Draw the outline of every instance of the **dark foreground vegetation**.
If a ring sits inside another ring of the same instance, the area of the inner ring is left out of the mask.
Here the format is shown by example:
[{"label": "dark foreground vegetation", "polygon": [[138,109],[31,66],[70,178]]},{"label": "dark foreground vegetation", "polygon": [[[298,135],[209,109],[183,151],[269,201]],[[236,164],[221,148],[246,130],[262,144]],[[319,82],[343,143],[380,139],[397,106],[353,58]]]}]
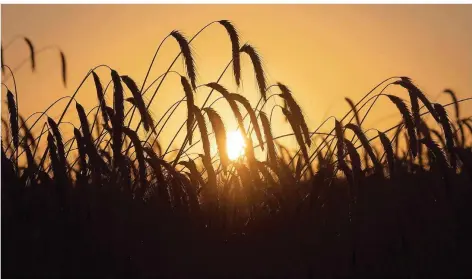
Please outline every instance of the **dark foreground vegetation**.
[{"label": "dark foreground vegetation", "polygon": [[[157,120],[148,109],[167,75],[179,73],[169,70],[152,83],[154,94],[145,96],[151,87],[138,86],[132,79],[104,65],[92,69],[84,79],[95,83],[98,105],[87,112],[75,99],[82,85],[75,91],[59,119],[47,117],[48,110],[25,118],[19,115],[15,84],[7,87],[8,118],[2,120],[1,180],[2,216],[2,275],[6,278],[38,277],[45,278],[472,278],[472,244],[472,119],[461,115],[460,102],[451,90],[445,90],[453,102],[444,105],[433,103],[408,77],[392,77],[382,82],[357,103],[347,99],[351,109],[343,118],[328,117],[335,125],[329,134],[319,130],[327,121],[311,132],[290,88],[280,82],[268,87],[259,54],[250,44],[240,46],[237,31],[229,21],[215,21],[201,30],[216,25],[225,28],[231,41],[232,53],[231,62],[235,83],[239,86],[241,77],[241,55],[247,55],[252,62],[261,98],[254,108],[243,95],[231,93],[218,81],[197,86],[196,71],[189,40],[175,30],[164,40],[176,39],[181,51],[174,62],[182,55],[187,71],[180,78],[184,97]],[[235,161],[228,160],[226,145],[226,128],[218,112],[208,102],[211,94],[221,95],[219,101],[228,103],[246,143],[245,155]],[[400,123],[388,130],[377,131],[370,138],[362,124],[378,98],[387,98],[398,112]],[[187,135],[176,151],[163,150],[158,137],[178,105],[187,106],[186,119],[181,127]],[[274,111],[282,112],[299,146],[293,152],[281,145],[272,133]],[[210,90],[204,104],[197,108],[194,100],[195,90]],[[400,96],[388,95],[384,92],[387,87],[403,87],[409,104]],[[96,72],[97,68],[108,68],[110,82],[105,88]],[[66,126],[62,119],[66,113],[76,113],[80,122]],[[31,41],[27,39],[33,70],[37,53]],[[278,98],[284,106],[266,107],[268,98]],[[191,147],[199,144],[203,154],[188,154]],[[61,54],[63,80],[66,81],[65,57]],[[108,106],[106,92],[111,87],[113,104]],[[211,143],[217,145],[218,155],[210,155]],[[34,126],[42,127],[38,136],[33,135]],[[2,63],[2,69],[7,76],[9,67]],[[454,116],[448,117],[448,108],[453,108]],[[140,118],[132,123],[133,116]]]}]

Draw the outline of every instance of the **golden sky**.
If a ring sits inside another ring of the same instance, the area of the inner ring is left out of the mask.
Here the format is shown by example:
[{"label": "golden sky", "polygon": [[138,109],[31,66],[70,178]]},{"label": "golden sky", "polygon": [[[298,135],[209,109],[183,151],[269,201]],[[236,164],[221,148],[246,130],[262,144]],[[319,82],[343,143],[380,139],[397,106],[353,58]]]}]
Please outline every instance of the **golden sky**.
[{"label": "golden sky", "polygon": [[[2,44],[4,45],[17,35],[29,36],[37,49],[55,44],[65,52],[68,65],[68,88],[64,89],[61,84],[59,55],[54,51],[45,52],[37,57],[37,71],[32,74],[28,64],[17,72],[20,112],[24,115],[43,110],[59,97],[72,94],[89,69],[100,64],[107,64],[123,75],[130,75],[141,85],[157,44],[173,29],[181,30],[190,37],[206,24],[214,20],[227,19],[233,21],[240,33],[241,43],[248,42],[254,45],[261,54],[270,84],[280,81],[289,86],[306,114],[309,127],[314,130],[327,115],[341,117],[349,108],[343,97],[349,97],[356,101],[377,84],[388,77],[396,75],[410,76],[429,97],[443,103],[449,102],[449,98],[439,93],[447,87],[455,90],[459,98],[470,97],[472,90],[472,5],[2,5]],[[214,82],[231,58],[231,46],[225,31],[221,26],[215,25],[205,31],[192,43],[199,74],[199,83]],[[174,102],[183,96],[179,81],[175,75],[168,78],[151,109],[157,118]],[[393,105],[384,99],[373,110],[366,122],[366,127],[386,128],[400,119]],[[243,87],[237,90],[228,71],[223,80],[224,85],[244,95],[255,104],[258,96],[249,58],[243,57]],[[168,40],[159,56],[151,77],[156,77],[163,73],[178,52],[177,42]],[[4,51],[5,62],[13,68],[29,55],[27,47],[22,41],[16,41]],[[77,98],[88,110],[96,104],[93,81],[89,80]],[[164,132],[166,138],[173,135],[185,118],[185,108],[181,108],[182,113],[175,118]],[[209,90],[199,90],[196,99],[201,104]],[[109,81],[109,72],[100,69],[99,73],[103,82]],[[215,108],[224,115],[230,116],[226,105]],[[406,93],[399,90],[388,91],[399,95],[408,100]],[[470,103],[462,107],[464,114],[472,108]],[[285,130],[276,126],[274,134],[283,134]],[[183,71],[180,60],[175,70]],[[2,87],[2,99],[6,95]]]}]

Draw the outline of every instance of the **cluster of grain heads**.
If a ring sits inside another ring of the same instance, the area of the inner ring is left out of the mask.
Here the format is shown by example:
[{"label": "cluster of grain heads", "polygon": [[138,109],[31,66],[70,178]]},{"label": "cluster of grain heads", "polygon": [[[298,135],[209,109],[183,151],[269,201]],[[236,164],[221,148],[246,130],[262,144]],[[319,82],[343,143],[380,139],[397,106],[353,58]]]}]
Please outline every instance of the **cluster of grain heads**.
[{"label": "cluster of grain heads", "polygon": [[[415,85],[413,83],[410,78],[406,77],[402,77],[401,80],[394,82],[394,84],[398,84],[408,90],[412,104],[412,111],[415,121],[415,123],[419,123],[419,119],[420,117],[419,113],[418,98],[423,103],[435,120],[439,122],[439,119],[431,103],[419,88]],[[416,103],[416,105],[413,104]]]},{"label": "cluster of grain heads", "polygon": [[234,99],[231,98],[230,95],[229,91],[223,86],[217,83],[207,83],[206,86],[218,92],[223,96],[230,106],[233,113],[237,121],[239,129],[243,135],[244,137],[245,135],[245,130],[243,122],[243,118],[237,105]]},{"label": "cluster of grain heads", "polygon": [[[83,144],[85,149],[85,152],[88,156],[94,178],[98,179],[101,172],[105,172],[108,168],[106,164],[101,157],[98,152],[93,142],[92,135],[90,129],[89,124],[84,108],[78,103],[76,103],[76,108],[79,118],[81,126],[82,134],[83,134],[82,139]],[[80,135],[80,131],[76,131],[79,133]]]},{"label": "cluster of grain heads", "polygon": [[179,164],[184,166],[185,167],[190,171],[189,176],[190,179],[195,188],[199,188],[198,193],[205,185],[205,183],[197,168],[197,167],[196,163],[192,160],[188,160],[190,161],[180,161]]},{"label": "cluster of grain heads", "polygon": [[57,138],[55,138],[51,132],[48,132],[47,142],[48,144],[50,160],[51,160],[51,166],[53,173],[54,180],[56,187],[56,189],[59,195],[63,196],[65,189],[68,185],[70,181],[69,176],[68,178],[67,172],[66,165],[60,162],[64,159],[60,157],[61,150],[58,150],[58,144],[59,142]]},{"label": "cluster of grain heads", "polygon": [[[204,85],[221,94],[230,107],[238,129],[246,142],[245,156],[232,163],[228,158],[226,126],[219,113],[210,107],[197,107],[195,103],[196,73],[190,43],[180,32],[174,31],[169,35],[178,41],[187,72],[179,77],[187,106],[187,118],[182,127],[190,144],[195,144],[194,131],[196,126],[200,133],[203,152],[192,153],[182,149],[181,153],[187,156],[184,162],[179,156],[169,163],[173,154],[169,147],[162,153],[154,123],[143,97],[144,89],[140,89],[134,80],[111,69],[113,88],[113,105],[106,103],[105,90],[98,75],[92,70],[98,104],[94,122],[89,124],[88,115],[80,103],[75,103],[81,126],[73,129],[73,138],[69,141],[61,137],[66,135],[66,126],[48,117],[45,125],[49,152],[50,170],[43,160],[38,164],[35,160],[35,154],[41,141],[41,134],[36,140],[25,120],[19,117],[13,93],[8,90],[7,97],[10,120],[3,120],[7,137],[11,135],[12,140],[7,140],[6,151],[2,150],[2,164],[15,170],[14,163],[19,156],[7,156],[21,148],[26,159],[25,166],[21,166],[16,176],[32,183],[52,183],[63,186],[65,180],[78,187],[98,186],[86,191],[88,196],[100,192],[118,196],[122,200],[157,203],[160,208],[181,212],[202,212],[206,223],[213,226],[222,215],[234,217],[234,224],[250,227],[252,221],[268,213],[292,212],[303,202],[304,196],[311,193],[311,204],[324,205],[332,185],[348,185],[346,194],[350,195],[350,215],[360,186],[370,180],[369,158],[376,174],[384,174],[383,157],[377,150],[373,140],[378,137],[385,155],[389,177],[395,177],[391,183],[398,182],[404,172],[416,173],[420,165],[423,175],[428,172],[428,163],[432,172],[439,168],[447,171],[449,164],[455,166],[454,156],[461,160],[458,170],[472,171],[471,155],[466,143],[466,133],[472,133],[472,119],[460,117],[457,99],[452,91],[448,91],[456,107],[456,120],[462,139],[448,118],[443,106],[431,103],[409,78],[402,78],[395,83],[407,89],[411,103],[411,111],[404,101],[398,97],[387,95],[401,113],[402,120],[393,137],[387,137],[387,132],[379,132],[377,137],[368,138],[356,105],[351,99],[346,98],[355,119],[352,123],[336,121],[334,131],[325,136],[320,131],[321,144],[317,145],[310,132],[301,108],[289,88],[280,82],[275,85],[281,93],[277,95],[284,103],[282,111],[300,150],[296,154],[276,141],[274,123],[257,105],[255,109],[245,96],[231,92],[217,81]],[[241,84],[241,55],[247,54],[252,62],[261,99],[266,100],[267,85],[260,57],[252,45],[239,46],[239,34],[229,20],[216,21],[225,28],[231,41],[233,70],[236,86]],[[128,115],[123,101],[131,103],[129,111],[138,109],[145,132],[154,132],[149,135],[150,142],[141,143],[139,131],[123,124]],[[243,111],[249,119],[249,127],[253,126],[258,145],[268,154],[264,163],[256,159],[251,134],[244,125]],[[428,128],[421,118],[420,103],[424,105],[442,127],[443,132]],[[210,121],[218,153],[211,157],[209,132],[206,121]],[[345,129],[352,130],[362,146],[355,146],[355,141],[346,139]],[[397,147],[399,135],[407,140],[408,146],[405,153]],[[432,141],[433,137],[442,143],[451,159]],[[362,148],[366,157],[364,168],[359,153]],[[430,158],[426,164],[422,157],[426,149]],[[317,173],[313,175],[312,162],[315,158]],[[306,168],[310,169],[312,180],[308,182]],[[343,177],[336,177],[336,169],[342,170]],[[132,95],[125,99],[125,90]],[[223,168],[216,168],[219,159]],[[125,152],[122,145],[129,145]],[[161,129],[168,128],[165,122]],[[308,147],[317,147],[313,152]],[[22,128],[17,127],[19,119]],[[336,150],[330,146],[336,143]],[[396,149],[394,153],[392,140]]]},{"label": "cluster of grain heads", "polygon": [[245,150],[245,154],[250,162],[254,161],[254,157],[255,158],[253,145],[251,137],[247,135],[244,125],[242,116],[238,106],[234,98],[231,97],[232,95],[226,88],[221,85],[217,83],[207,83],[206,86],[218,92],[223,96],[230,106],[233,113],[237,121],[239,130],[245,140],[246,146]]},{"label": "cluster of grain heads", "polygon": [[[33,73],[36,69],[36,64],[37,56],[42,52],[46,50],[55,47],[48,47],[37,50],[30,39],[26,37],[21,37],[26,44],[30,53],[29,58]],[[61,71],[62,81],[65,87],[67,86],[67,76],[66,59],[63,51],[59,49],[59,53],[61,62]],[[11,70],[5,63],[4,56],[4,48],[1,44],[0,56],[1,64],[1,69],[2,75],[5,75],[5,68],[8,68],[13,77],[13,73],[14,74]]]},{"label": "cluster of grain heads", "polygon": [[[148,157],[146,160],[151,167],[156,178],[157,182],[156,189],[157,187],[157,196],[160,201],[168,205],[170,200],[167,184],[163,172],[163,168],[170,168],[165,163],[165,161],[159,158],[152,148],[146,146],[144,149]],[[139,192],[138,190],[139,196],[144,196],[145,192]],[[140,191],[145,190],[141,188]]]},{"label": "cluster of grain heads", "polygon": [[439,146],[435,142],[430,139],[426,138],[423,138],[419,141],[422,145],[423,143],[432,154],[432,158],[434,158],[434,162],[431,167],[435,166],[434,170],[439,172],[442,173],[442,176],[445,182],[447,189],[449,188],[448,177],[448,173],[449,165],[448,163],[445,155]]}]

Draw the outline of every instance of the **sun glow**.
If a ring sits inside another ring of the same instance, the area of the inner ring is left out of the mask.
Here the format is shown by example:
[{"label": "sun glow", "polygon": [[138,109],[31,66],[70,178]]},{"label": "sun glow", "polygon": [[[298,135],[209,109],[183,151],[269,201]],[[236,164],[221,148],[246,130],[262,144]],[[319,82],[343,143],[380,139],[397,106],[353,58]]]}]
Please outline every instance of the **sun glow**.
[{"label": "sun glow", "polygon": [[228,156],[230,160],[235,160],[239,158],[240,156],[244,154],[245,144],[245,143],[244,139],[239,131],[232,131],[227,133],[227,150]]}]

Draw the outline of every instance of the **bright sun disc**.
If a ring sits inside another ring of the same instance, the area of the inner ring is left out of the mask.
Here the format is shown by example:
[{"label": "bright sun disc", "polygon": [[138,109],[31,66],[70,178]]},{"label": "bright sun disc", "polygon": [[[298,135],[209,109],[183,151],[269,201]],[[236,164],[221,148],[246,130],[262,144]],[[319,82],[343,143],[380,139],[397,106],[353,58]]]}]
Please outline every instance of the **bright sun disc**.
[{"label": "bright sun disc", "polygon": [[240,156],[244,154],[245,144],[245,142],[240,132],[238,131],[232,131],[227,133],[227,150],[228,156],[230,160],[235,160],[239,158]]}]

